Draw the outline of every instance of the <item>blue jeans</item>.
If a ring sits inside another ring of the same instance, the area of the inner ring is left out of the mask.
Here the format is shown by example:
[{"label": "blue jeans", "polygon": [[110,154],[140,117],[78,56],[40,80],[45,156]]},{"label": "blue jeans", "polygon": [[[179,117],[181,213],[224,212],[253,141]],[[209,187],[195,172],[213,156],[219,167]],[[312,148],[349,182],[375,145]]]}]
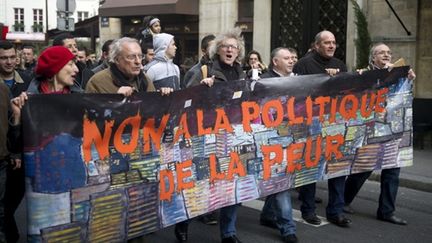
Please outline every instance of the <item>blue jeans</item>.
[{"label": "blue jeans", "polygon": [[380,187],[381,190],[379,200],[379,206],[377,212],[377,216],[385,218],[392,216],[395,210],[395,203],[399,185],[399,180],[400,168],[392,168],[390,169],[383,169],[381,173],[381,183]]},{"label": "blue jeans", "polygon": [[296,234],[296,226],[293,220],[292,215],[292,209],[290,192],[287,190],[268,196],[267,197],[264,206],[261,213],[261,219],[269,221],[275,221],[279,229],[282,236],[286,236],[290,234]]},{"label": "blue jeans", "polygon": [[236,225],[235,227],[237,216],[237,209],[239,204],[235,204],[235,205],[224,207],[220,209],[220,215],[219,222],[221,238],[226,238],[231,236],[236,235]]},{"label": "blue jeans", "polygon": [[346,176],[340,176],[342,177],[333,178],[328,180],[328,195],[329,199],[328,200],[328,204],[326,208],[326,216],[329,217],[336,217],[342,214],[343,214],[344,200],[344,196],[345,182]]},{"label": "blue jeans", "polygon": [[5,160],[0,160],[0,242],[6,242],[5,235],[5,224],[4,220],[5,214],[4,216],[5,202],[6,180],[7,176],[6,174],[7,162],[6,160]]}]

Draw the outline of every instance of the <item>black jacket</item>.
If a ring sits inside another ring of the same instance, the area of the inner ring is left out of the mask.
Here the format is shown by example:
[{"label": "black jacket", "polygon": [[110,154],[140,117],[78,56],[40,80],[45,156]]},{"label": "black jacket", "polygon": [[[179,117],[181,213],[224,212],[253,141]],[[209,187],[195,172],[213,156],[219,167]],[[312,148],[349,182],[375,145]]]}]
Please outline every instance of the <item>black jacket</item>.
[{"label": "black jacket", "polygon": [[302,75],[315,74],[326,73],[325,69],[330,68],[335,68],[340,69],[340,72],[346,72],[347,70],[346,65],[340,60],[334,57],[329,59],[322,57],[317,51],[312,51],[311,53],[305,56],[298,61],[294,66],[293,71],[295,74]]},{"label": "black jacket", "polygon": [[[22,92],[26,91],[29,85],[31,80],[31,76],[30,76],[24,71],[20,71],[16,70],[14,76],[14,81],[15,81],[11,87],[9,89],[13,97],[15,97],[19,96]],[[0,82],[4,82],[5,81],[1,78],[0,77]]]}]

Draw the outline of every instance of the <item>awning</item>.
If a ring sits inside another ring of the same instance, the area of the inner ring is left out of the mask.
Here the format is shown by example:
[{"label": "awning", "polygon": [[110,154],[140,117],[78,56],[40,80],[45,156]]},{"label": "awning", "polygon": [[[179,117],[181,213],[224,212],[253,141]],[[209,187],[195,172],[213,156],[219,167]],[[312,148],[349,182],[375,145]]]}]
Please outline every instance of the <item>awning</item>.
[{"label": "awning", "polygon": [[99,15],[102,17],[110,17],[133,16],[151,15],[168,14],[174,14],[195,15],[199,15],[199,0],[130,0],[126,1],[114,0],[106,0],[103,4],[99,9]]}]

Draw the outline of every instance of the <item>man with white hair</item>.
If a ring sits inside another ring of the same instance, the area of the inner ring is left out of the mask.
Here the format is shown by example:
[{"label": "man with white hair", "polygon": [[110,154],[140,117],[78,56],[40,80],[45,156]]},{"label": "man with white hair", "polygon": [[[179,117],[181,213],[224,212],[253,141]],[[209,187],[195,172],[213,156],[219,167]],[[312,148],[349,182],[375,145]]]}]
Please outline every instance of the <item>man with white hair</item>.
[{"label": "man with white hair", "polygon": [[[207,78],[204,78],[200,83],[211,87],[215,82],[222,83],[233,82],[238,80],[245,79],[245,74],[242,69],[241,64],[245,54],[244,40],[241,36],[241,28],[234,28],[223,33],[217,36],[210,47],[210,58],[212,61],[208,71]],[[224,207],[220,209],[220,216],[219,220],[220,228],[220,234],[222,239],[222,243],[240,243],[241,241],[237,238],[236,233],[237,208],[238,204],[230,206]]]},{"label": "man with white hair", "polygon": [[[396,198],[399,184],[399,180],[400,168],[382,169],[380,180],[381,180],[381,190],[379,200],[379,204],[377,212],[377,219],[399,225],[407,225],[407,221],[394,215]],[[345,183],[344,201],[345,200],[344,212],[351,214],[354,214],[354,209],[352,209],[350,205],[366,180],[368,179],[372,172],[371,171],[349,175]],[[368,68],[361,70],[371,70],[386,69],[394,66],[391,62],[392,57],[392,53],[389,47],[383,43],[378,43],[373,46],[370,51],[369,64]],[[414,80],[416,76],[411,68],[408,73],[408,79]]]},{"label": "man with white hair", "polygon": [[86,93],[119,93],[128,96],[135,92],[147,92],[154,91],[155,89],[152,82],[148,81],[145,75],[142,71],[142,53],[141,48],[137,40],[132,38],[125,37],[112,42],[109,60],[109,68],[108,68],[97,73],[90,79],[85,89]]}]

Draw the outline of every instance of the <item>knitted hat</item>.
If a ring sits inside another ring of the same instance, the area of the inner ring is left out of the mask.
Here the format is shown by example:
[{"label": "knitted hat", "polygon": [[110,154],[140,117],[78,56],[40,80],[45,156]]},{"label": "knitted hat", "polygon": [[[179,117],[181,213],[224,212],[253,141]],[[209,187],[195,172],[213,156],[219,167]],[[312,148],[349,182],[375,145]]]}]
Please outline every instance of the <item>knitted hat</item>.
[{"label": "knitted hat", "polygon": [[36,75],[41,76],[45,78],[51,78],[56,74],[71,60],[75,57],[70,50],[62,46],[53,46],[45,49],[40,55],[38,59],[37,64],[35,71]]}]

